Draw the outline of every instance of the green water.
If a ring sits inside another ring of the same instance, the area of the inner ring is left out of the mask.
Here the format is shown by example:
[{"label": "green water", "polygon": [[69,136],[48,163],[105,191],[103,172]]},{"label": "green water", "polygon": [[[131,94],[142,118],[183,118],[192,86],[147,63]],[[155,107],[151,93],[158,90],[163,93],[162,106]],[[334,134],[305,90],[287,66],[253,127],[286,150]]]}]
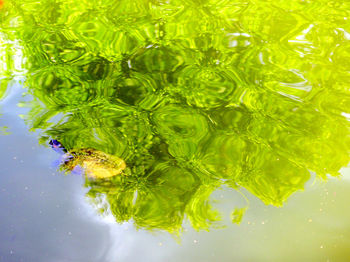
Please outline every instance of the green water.
[{"label": "green water", "polygon": [[[91,148],[122,159],[127,163],[123,174],[107,179],[86,179],[87,194],[102,213],[111,212],[117,222],[132,221],[136,227],[151,230],[163,230],[176,234],[181,233],[184,220],[189,220],[193,228],[200,230],[222,226],[219,211],[212,207],[211,193],[224,186],[236,191],[247,190],[267,205],[282,206],[293,193],[303,189],[311,174],[325,180],[330,176],[338,176],[340,168],[348,166],[350,147],[350,3],[341,1],[228,1],[224,0],[200,1],[148,1],[144,0],[62,1],[5,0],[0,12],[0,97],[6,97],[7,87],[17,79],[23,83],[25,96],[19,106],[31,109],[23,117],[29,129],[38,133],[38,141],[47,148],[49,139],[58,139],[68,151]],[[239,224],[250,204],[247,200],[245,205],[232,208],[231,221]],[[7,128],[1,127],[0,132],[6,133]]]}]

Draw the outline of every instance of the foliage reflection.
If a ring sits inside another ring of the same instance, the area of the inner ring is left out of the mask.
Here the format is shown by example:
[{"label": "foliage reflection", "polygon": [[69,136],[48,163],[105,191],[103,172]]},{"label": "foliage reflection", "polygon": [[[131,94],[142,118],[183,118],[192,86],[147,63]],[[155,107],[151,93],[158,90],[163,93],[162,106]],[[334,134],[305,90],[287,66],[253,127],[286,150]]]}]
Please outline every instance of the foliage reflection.
[{"label": "foliage reflection", "polygon": [[[350,24],[346,19],[350,5],[344,2],[328,9],[328,1],[278,1],[274,4],[264,1],[159,1],[140,0],[134,1],[60,1],[9,0],[1,11],[2,27],[1,37],[10,43],[18,40],[23,49],[22,72],[26,78],[25,85],[34,99],[26,105],[32,109],[25,119],[32,130],[41,130],[40,142],[47,144],[48,139],[57,139],[70,152],[102,152],[90,155],[90,161],[112,157],[125,161],[126,167],[121,174],[100,179],[86,178],[85,186],[90,188],[88,195],[102,207],[101,212],[110,211],[118,222],[133,220],[138,227],[179,232],[186,216],[196,229],[206,229],[219,219],[219,214],[212,209],[208,199],[212,192],[224,184],[235,189],[244,187],[266,204],[281,206],[291,194],[302,188],[312,172],[323,178],[328,174],[336,177],[340,168],[348,164],[350,143],[348,114],[350,107],[349,41]],[[6,72],[17,72],[10,60],[1,62],[8,65]],[[233,212],[233,221],[240,222],[243,210]],[[86,155],[81,153],[76,166],[86,161]]]}]

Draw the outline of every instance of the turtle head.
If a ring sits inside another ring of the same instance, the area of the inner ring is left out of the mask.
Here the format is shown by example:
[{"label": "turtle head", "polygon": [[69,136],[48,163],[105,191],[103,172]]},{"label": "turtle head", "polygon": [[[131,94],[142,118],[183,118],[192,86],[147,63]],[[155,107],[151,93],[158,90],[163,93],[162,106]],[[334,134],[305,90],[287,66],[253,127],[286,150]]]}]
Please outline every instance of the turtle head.
[{"label": "turtle head", "polygon": [[67,152],[67,151],[59,141],[57,140],[52,139],[49,143],[54,150],[59,153],[63,154]]}]

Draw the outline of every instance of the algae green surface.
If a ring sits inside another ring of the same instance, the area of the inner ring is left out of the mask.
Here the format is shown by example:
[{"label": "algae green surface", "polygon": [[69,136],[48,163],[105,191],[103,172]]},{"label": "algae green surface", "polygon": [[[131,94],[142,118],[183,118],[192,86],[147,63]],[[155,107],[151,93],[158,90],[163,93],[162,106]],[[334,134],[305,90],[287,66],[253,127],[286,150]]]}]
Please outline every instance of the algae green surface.
[{"label": "algae green surface", "polygon": [[[302,189],[312,173],[324,179],[329,175],[337,177],[339,169],[349,164],[350,138],[350,20],[350,3],[343,1],[222,1],[218,0],[168,1],[125,0],[115,1],[60,1],[6,0],[0,12],[1,68],[0,97],[5,96],[8,82],[20,77],[32,101],[20,104],[32,109],[24,118],[30,129],[40,131],[40,140],[44,145],[51,139],[58,139],[68,151],[90,148],[124,159],[127,167],[124,175],[102,180],[86,180],[86,186],[90,188],[88,195],[97,202],[104,201],[101,212],[111,212],[118,222],[132,220],[139,227],[179,232],[186,216],[196,229],[207,229],[219,220],[220,214],[211,208],[209,198],[212,192],[224,184],[234,189],[245,188],[266,204],[281,206],[291,194]],[[232,214],[233,222],[239,223],[246,209],[237,209]]]}]

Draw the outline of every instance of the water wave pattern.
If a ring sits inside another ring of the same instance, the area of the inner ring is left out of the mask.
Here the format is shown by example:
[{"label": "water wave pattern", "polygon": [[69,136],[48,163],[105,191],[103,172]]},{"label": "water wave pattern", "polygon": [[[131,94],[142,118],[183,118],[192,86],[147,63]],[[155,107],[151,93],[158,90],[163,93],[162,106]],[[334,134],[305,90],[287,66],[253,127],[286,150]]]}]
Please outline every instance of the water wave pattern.
[{"label": "water wave pattern", "polygon": [[[118,222],[134,219],[136,225],[150,229],[158,228],[174,232],[181,228],[183,219],[186,215],[196,229],[207,228],[220,217],[212,210],[208,199],[212,191],[225,184],[235,188],[244,187],[267,204],[281,206],[292,193],[303,188],[312,171],[322,178],[338,175],[338,171],[349,163],[350,139],[349,133],[350,95],[350,3],[346,1],[304,0],[281,1],[177,0],[107,0],[103,1],[71,0],[8,0],[0,11],[1,23],[1,39],[5,39],[9,49],[15,40],[23,50],[20,72],[26,77],[25,85],[33,99],[28,105],[32,109],[25,119],[32,130],[42,130],[41,142],[51,137],[60,140],[68,149],[93,148],[126,159],[129,175],[105,181],[87,181],[91,197],[97,199],[103,193],[110,209]],[[1,59],[1,79],[8,79],[19,73],[13,68],[13,52],[7,52],[9,58]],[[6,83],[1,80],[0,97]]]}]

